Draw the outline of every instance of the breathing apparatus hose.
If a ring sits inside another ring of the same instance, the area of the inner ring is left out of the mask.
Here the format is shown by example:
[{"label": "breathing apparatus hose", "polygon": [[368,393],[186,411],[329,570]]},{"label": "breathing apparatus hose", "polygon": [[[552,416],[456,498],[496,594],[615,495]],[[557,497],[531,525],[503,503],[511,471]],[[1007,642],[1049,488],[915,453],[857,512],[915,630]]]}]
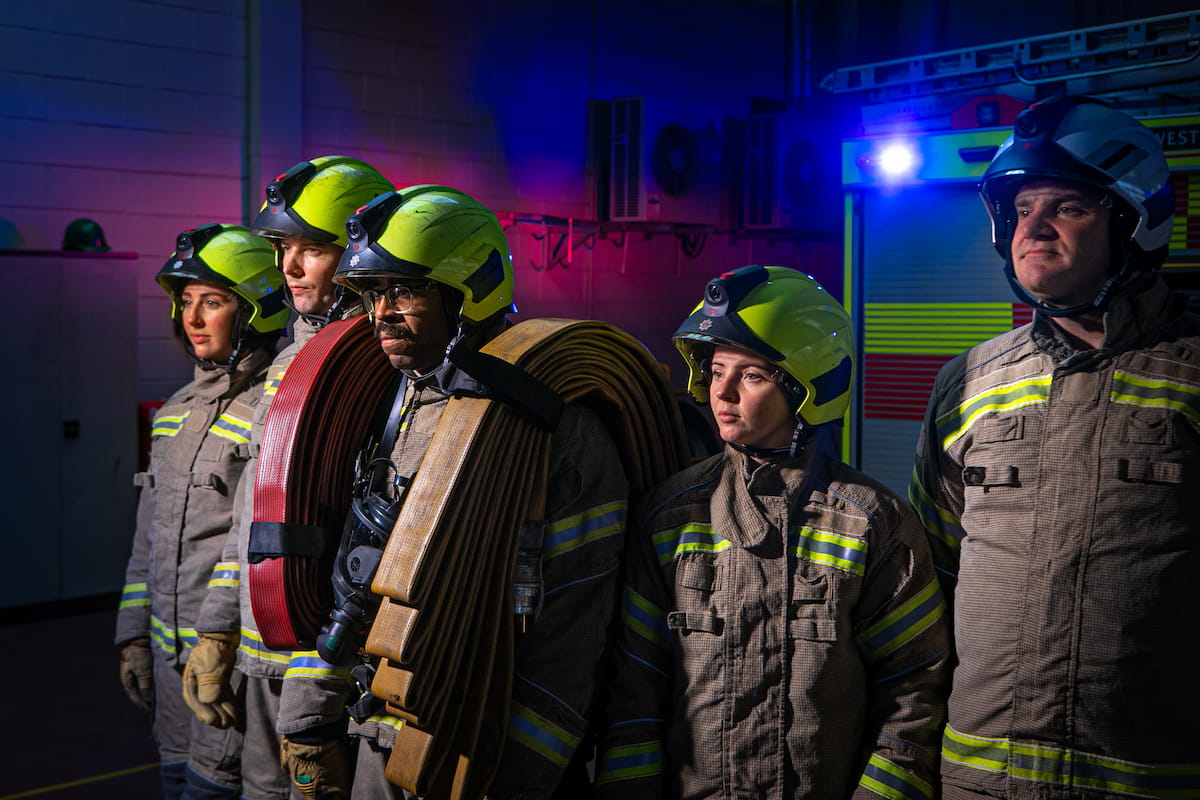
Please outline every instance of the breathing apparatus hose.
[{"label": "breathing apparatus hose", "polygon": [[[482,797],[495,773],[506,733],[514,667],[512,595],[513,570],[524,524],[545,518],[551,434],[510,402],[483,397],[453,397],[449,402],[387,543],[371,589],[384,598],[367,638],[366,651],[382,657],[371,688],[405,724],[399,729],[387,770],[388,780],[420,796],[476,799]],[[532,319],[510,327],[482,348],[481,353],[502,359],[546,385],[566,402],[585,402],[598,413],[621,455],[633,504],[643,492],[688,464],[686,438],[677,405],[663,371],[639,341],[607,323],[558,319]]]}]

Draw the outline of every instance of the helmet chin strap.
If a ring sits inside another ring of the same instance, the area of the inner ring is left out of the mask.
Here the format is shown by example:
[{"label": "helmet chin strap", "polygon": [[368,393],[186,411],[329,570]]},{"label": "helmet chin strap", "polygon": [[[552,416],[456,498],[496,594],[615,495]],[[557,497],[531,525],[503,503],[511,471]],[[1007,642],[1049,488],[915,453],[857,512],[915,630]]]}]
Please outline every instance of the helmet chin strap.
[{"label": "helmet chin strap", "polygon": [[730,446],[750,457],[761,460],[771,460],[783,457],[795,457],[801,454],[808,439],[811,428],[804,423],[797,414],[797,423],[792,435],[792,439],[789,445],[781,447],[769,448],[757,447],[729,441]]}]

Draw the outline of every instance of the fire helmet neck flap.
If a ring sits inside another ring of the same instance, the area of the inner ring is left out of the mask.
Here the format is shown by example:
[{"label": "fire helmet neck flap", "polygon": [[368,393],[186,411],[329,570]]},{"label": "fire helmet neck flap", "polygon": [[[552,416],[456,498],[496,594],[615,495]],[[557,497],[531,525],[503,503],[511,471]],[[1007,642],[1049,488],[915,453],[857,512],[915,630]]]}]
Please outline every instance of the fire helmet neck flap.
[{"label": "fire helmet neck flap", "polygon": [[270,244],[241,226],[211,223],[181,232],[177,237],[175,251],[158,272],[156,279],[171,300],[171,318],[177,324],[182,324],[181,294],[188,281],[197,280],[226,287],[239,298],[239,312],[234,328],[233,355],[223,367],[230,371],[250,347],[270,346],[284,333],[289,313],[284,304],[283,279],[275,264],[274,251]]},{"label": "fire helmet neck flap", "polygon": [[803,427],[815,426],[842,419],[849,405],[854,369],[854,341],[851,321],[842,306],[811,276],[785,267],[751,265],[724,274],[706,284],[704,298],[674,334],[673,341],[689,367],[688,391],[699,402],[708,402],[708,366],[714,348],[721,344],[753,352],[777,366],[784,375],[781,385]]},{"label": "fire helmet neck flap", "polygon": [[[991,220],[994,247],[1005,260],[1005,274],[1018,298],[1050,316],[1067,317],[1105,308],[1110,299],[1123,291],[1140,290],[1166,258],[1174,212],[1174,195],[1169,171],[1158,137],[1141,122],[1095,98],[1076,96],[1057,96],[1035,104],[1018,115],[1012,134],[1006,139],[988,167],[978,189]],[[1111,199],[1113,206],[1110,238],[1113,262],[1109,280],[1092,301],[1068,308],[1050,307],[1032,295],[1016,279],[1012,255],[1012,239],[1018,223],[1013,200],[1022,185],[1035,180],[1062,181],[1092,187]]]},{"label": "fire helmet neck flap", "polygon": [[382,277],[425,279],[457,291],[463,299],[457,313],[458,328],[481,325],[516,309],[513,303],[514,280],[509,246],[495,214],[466,194],[445,186],[417,185],[379,196],[346,220],[348,243],[333,280],[357,293],[363,291],[365,281]]}]

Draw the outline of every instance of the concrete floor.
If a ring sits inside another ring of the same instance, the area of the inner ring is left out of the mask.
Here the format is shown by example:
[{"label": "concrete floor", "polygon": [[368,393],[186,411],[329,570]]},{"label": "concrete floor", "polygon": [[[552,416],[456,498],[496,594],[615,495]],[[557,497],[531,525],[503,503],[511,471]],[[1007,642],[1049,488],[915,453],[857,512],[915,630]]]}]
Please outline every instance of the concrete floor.
[{"label": "concrete floor", "polygon": [[116,597],[92,599],[51,608],[0,610],[0,759],[4,777],[0,784],[0,800],[35,797],[51,800],[124,800],[161,797],[156,750],[150,737],[150,718],[131,703],[118,682],[119,651],[113,643]]}]

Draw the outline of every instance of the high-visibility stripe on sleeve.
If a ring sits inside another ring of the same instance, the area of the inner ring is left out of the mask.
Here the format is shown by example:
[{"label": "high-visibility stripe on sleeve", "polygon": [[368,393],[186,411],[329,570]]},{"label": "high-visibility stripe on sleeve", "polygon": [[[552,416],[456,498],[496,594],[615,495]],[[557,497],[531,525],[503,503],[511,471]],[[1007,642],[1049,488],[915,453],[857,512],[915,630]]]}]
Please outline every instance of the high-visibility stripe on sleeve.
[{"label": "high-visibility stripe on sleeve", "polygon": [[867,542],[863,539],[808,527],[803,527],[789,532],[788,536],[790,552],[799,558],[815,563],[826,565],[842,571],[862,576],[865,572],[867,557]]},{"label": "high-visibility stripe on sleeve", "polygon": [[350,680],[350,673],[348,668],[334,666],[323,660],[316,651],[297,651],[292,653],[284,676],[284,680],[300,678],[314,679],[331,678]]},{"label": "high-visibility stripe on sleeve", "polygon": [[218,562],[214,567],[208,584],[208,588],[237,588],[240,583],[240,568],[238,562]]},{"label": "high-visibility stripe on sleeve", "polygon": [[251,434],[251,422],[227,413],[222,415],[210,426],[209,431],[213,434],[237,443],[249,443]]},{"label": "high-visibility stripe on sleeve", "polygon": [[397,731],[404,727],[405,721],[401,718],[386,714],[381,713],[370,716],[366,721],[368,723],[373,723],[391,728]]},{"label": "high-visibility stripe on sleeve", "polygon": [[156,417],[153,422],[151,432],[151,437],[173,437],[180,431],[184,423],[190,414],[190,410],[181,415],[163,416]]},{"label": "high-visibility stripe on sleeve", "polygon": [[624,531],[627,514],[627,503],[620,501],[595,507],[582,513],[560,521],[549,527],[543,542],[543,558],[548,560],[609,537],[621,535]]},{"label": "high-visibility stripe on sleeve", "polygon": [[1137,797],[1166,799],[1200,797],[1200,762],[1173,764],[1148,764],[1070,749],[1016,742],[1003,738],[980,737],[962,733],[947,725],[943,733],[942,760],[987,773],[1006,773],[1015,779],[1037,783],[1097,790]]},{"label": "high-visibility stripe on sleeve", "polygon": [[519,703],[514,703],[510,721],[509,735],[517,742],[533,751],[560,768],[567,766],[573,756],[581,737],[572,734],[531,709]]},{"label": "high-visibility stripe on sleeve", "polygon": [[119,603],[119,609],[139,607],[148,607],[151,603],[147,585],[145,582],[137,582],[124,585]]},{"label": "high-visibility stripe on sleeve", "polygon": [[926,630],[945,614],[945,603],[939,584],[935,579],[897,608],[859,634],[856,638],[860,650],[868,663],[874,663],[893,653]]},{"label": "high-visibility stripe on sleeve", "polygon": [[957,550],[965,536],[965,531],[957,517],[934,503],[922,484],[915,470],[914,470],[909,487],[909,501],[917,513],[927,533],[943,542],[952,549]]},{"label": "high-visibility stripe on sleeve", "polygon": [[272,650],[264,645],[260,633],[247,627],[242,627],[239,647],[239,651],[248,656],[258,660],[285,666],[291,662],[292,653]]},{"label": "high-visibility stripe on sleeve", "polygon": [[277,392],[281,381],[286,371],[286,365],[276,371],[274,368],[269,371],[263,388],[263,397],[273,397]]},{"label": "high-visibility stripe on sleeve", "polygon": [[860,780],[859,785],[874,793],[889,800],[930,800],[934,797],[931,785],[923,779],[893,762],[877,754],[872,754]]},{"label": "high-visibility stripe on sleeve", "polygon": [[1007,412],[1023,407],[1047,402],[1052,375],[1044,375],[1017,381],[990,388],[968,399],[962,404],[939,417],[935,425],[943,448],[947,450],[968,432],[971,426],[985,415]]},{"label": "high-visibility stripe on sleeve", "polygon": [[597,784],[604,784],[632,780],[663,774],[663,746],[660,739],[646,742],[614,747],[605,750],[601,755],[597,775]]},{"label": "high-visibility stripe on sleeve", "polygon": [[669,652],[672,646],[672,635],[666,623],[666,611],[660,608],[630,587],[625,585],[622,597],[622,619],[626,628],[657,647]]},{"label": "high-visibility stripe on sleeve", "polygon": [[1149,378],[1118,370],[1113,375],[1110,401],[1117,404],[1130,405],[1151,408],[1167,408],[1181,413],[1190,418],[1193,422],[1200,423],[1200,387],[1160,378]]},{"label": "high-visibility stripe on sleeve", "polygon": [[155,615],[151,615],[150,626],[150,639],[163,653],[172,654],[177,653],[177,636],[175,630],[166,624]]},{"label": "high-visibility stripe on sleeve", "polygon": [[693,523],[682,527],[661,532],[653,535],[652,541],[659,561],[663,566],[686,552],[703,552],[718,553],[732,546],[730,542],[715,535],[711,524]]}]

